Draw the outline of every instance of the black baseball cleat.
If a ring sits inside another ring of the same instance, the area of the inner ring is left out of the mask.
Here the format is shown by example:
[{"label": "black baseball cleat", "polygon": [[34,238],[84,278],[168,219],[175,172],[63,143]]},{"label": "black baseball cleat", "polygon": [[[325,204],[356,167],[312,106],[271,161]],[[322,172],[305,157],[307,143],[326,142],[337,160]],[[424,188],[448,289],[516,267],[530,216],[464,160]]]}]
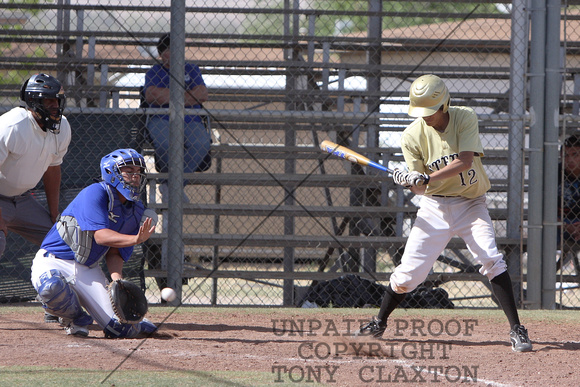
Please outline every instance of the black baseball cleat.
[{"label": "black baseball cleat", "polygon": [[381,338],[387,326],[386,322],[379,321],[375,316],[368,323],[364,323],[360,326],[359,330],[355,332],[355,336],[364,335],[371,335],[376,338]]},{"label": "black baseball cleat", "polygon": [[512,345],[512,350],[516,352],[527,352],[532,351],[532,344],[528,336],[528,332],[523,325],[514,325],[510,333],[510,338]]}]

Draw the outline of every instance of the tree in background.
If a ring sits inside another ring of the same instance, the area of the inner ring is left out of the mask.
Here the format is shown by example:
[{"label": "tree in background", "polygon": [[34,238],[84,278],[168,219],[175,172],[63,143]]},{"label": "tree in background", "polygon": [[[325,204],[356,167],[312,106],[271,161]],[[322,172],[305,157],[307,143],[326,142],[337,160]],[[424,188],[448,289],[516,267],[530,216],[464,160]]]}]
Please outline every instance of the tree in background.
[{"label": "tree in background", "polygon": [[[4,30],[22,30],[30,15],[38,14],[40,10],[31,9],[19,7],[20,8],[5,8],[0,19],[0,27]],[[5,70],[0,72],[0,84],[5,85],[9,85],[14,84],[19,86],[26,79],[30,76],[30,72],[27,70]],[[9,0],[4,2],[4,3],[17,5],[28,4],[32,5],[39,4],[39,0]],[[46,57],[46,53],[41,47],[37,47],[33,52],[25,55],[30,58],[37,58]],[[10,50],[14,43],[2,43],[0,46],[0,55],[4,56],[6,51]]]}]

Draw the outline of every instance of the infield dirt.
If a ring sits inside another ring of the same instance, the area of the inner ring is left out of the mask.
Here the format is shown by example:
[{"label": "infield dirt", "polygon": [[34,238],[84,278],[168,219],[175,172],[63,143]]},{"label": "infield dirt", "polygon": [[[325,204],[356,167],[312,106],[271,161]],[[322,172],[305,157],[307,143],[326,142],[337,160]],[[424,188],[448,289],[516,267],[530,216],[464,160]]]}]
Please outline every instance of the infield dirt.
[{"label": "infield dirt", "polygon": [[580,378],[580,313],[576,311],[522,311],[522,321],[529,331],[534,347],[532,353],[513,353],[509,344],[508,325],[500,310],[397,310],[392,316],[383,340],[376,340],[365,337],[352,337],[360,322],[377,312],[371,309],[324,309],[238,308],[152,307],[148,317],[155,323],[162,323],[159,332],[150,338],[107,340],[96,325],[91,326],[88,338],[69,337],[57,324],[43,323],[41,307],[28,305],[19,307],[0,307],[0,367],[22,366],[58,369],[81,368],[89,370],[200,371],[208,375],[219,374],[222,381],[231,372],[233,385],[255,385],[251,382],[235,380],[239,372],[252,371],[261,375],[259,384],[290,385],[375,386],[395,383],[406,385],[440,385],[463,384],[499,386],[578,386]]}]

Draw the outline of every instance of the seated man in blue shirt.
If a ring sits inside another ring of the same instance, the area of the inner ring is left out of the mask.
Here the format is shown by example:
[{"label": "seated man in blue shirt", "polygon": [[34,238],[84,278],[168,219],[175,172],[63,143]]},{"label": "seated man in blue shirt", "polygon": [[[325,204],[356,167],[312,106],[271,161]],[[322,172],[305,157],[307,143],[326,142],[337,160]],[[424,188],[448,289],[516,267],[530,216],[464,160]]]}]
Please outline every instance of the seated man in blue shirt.
[{"label": "seated man in blue shirt", "polygon": [[[170,34],[164,34],[158,42],[157,48],[162,63],[154,65],[145,75],[144,99],[151,108],[165,108],[169,107],[170,94],[169,90],[170,80]],[[184,172],[189,173],[206,170],[211,140],[210,135],[203,122],[201,117],[197,115],[186,115],[184,125]],[[155,150],[156,164],[159,172],[168,172],[169,148],[169,115],[163,114],[149,117],[147,125]],[[208,91],[198,66],[190,63],[185,63],[185,76],[184,95],[185,108],[201,108],[201,104],[208,100]],[[162,184],[160,189],[165,201],[167,197],[167,184]]]}]

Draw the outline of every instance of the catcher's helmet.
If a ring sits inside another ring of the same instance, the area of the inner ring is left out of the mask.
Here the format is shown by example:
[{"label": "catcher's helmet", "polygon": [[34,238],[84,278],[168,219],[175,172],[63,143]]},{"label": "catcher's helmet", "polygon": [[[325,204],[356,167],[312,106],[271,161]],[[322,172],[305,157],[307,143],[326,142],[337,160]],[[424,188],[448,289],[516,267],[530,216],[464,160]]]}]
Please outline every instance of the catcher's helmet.
[{"label": "catcher's helmet", "polygon": [[425,117],[430,116],[437,112],[442,105],[443,107],[443,112],[447,112],[450,100],[450,94],[444,82],[437,76],[429,74],[430,75],[424,75],[416,79],[411,86],[409,96],[410,102],[408,112],[409,115],[413,117]]},{"label": "catcher's helmet", "polygon": [[[116,188],[127,200],[135,202],[140,200],[140,193],[144,190],[146,183],[145,177],[146,169],[146,164],[142,155],[135,150],[130,149],[118,149],[103,157],[100,164],[101,174],[102,179],[108,184]],[[128,183],[123,177],[120,168],[127,165],[136,166],[141,168],[140,177],[141,177],[139,186],[135,186]]]},{"label": "catcher's helmet", "polygon": [[[32,76],[24,82],[21,88],[20,97],[23,102],[25,102],[26,106],[36,113],[37,118],[41,121],[43,130],[58,134],[60,131],[60,124],[64,108],[66,107],[66,98],[61,83],[55,78],[47,74],[40,73]],[[42,101],[46,99],[57,99],[58,103],[58,108],[47,108]]]}]

